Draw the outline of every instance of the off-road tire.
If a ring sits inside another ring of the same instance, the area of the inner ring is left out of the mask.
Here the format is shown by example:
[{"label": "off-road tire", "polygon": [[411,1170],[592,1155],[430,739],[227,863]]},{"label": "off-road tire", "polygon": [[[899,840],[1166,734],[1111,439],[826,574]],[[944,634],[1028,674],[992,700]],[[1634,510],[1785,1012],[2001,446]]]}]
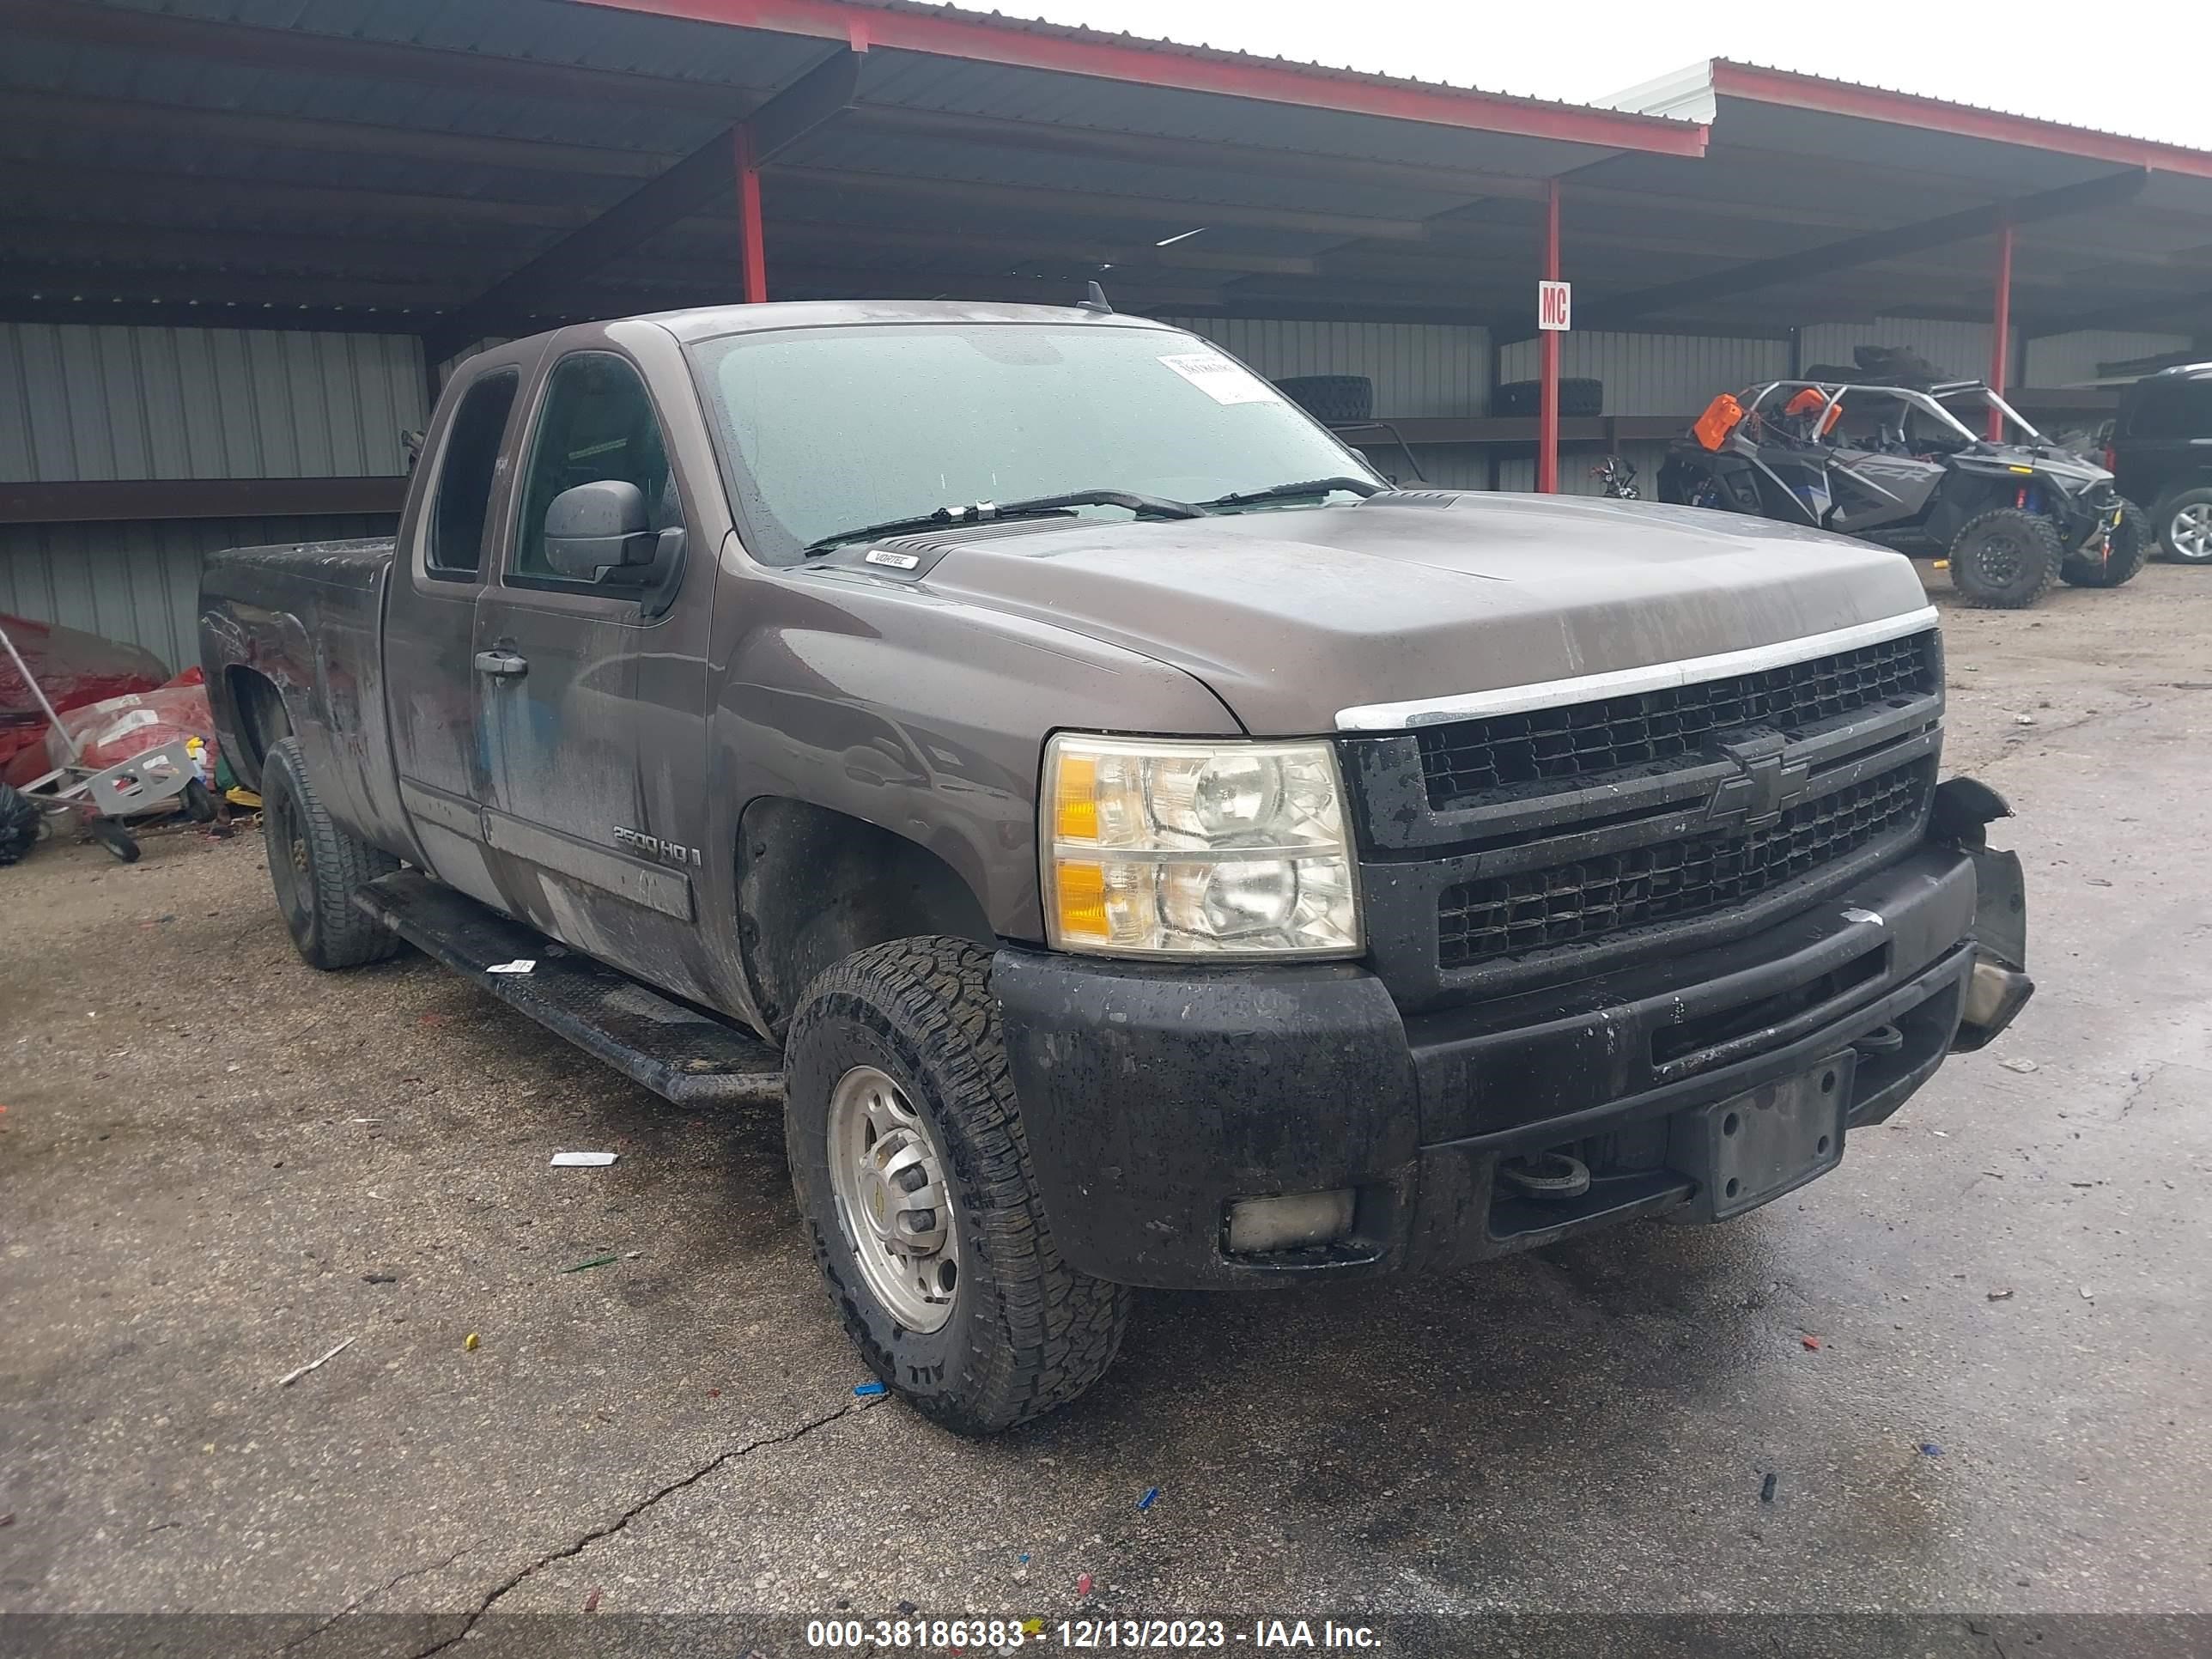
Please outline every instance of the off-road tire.
[{"label": "off-road tire", "polygon": [[[2006,507],[1984,513],[1966,524],[1953,539],[1948,554],[1952,582],[1969,605],[1979,608],[2021,609],[2033,605],[2057,580],[2064,554],[2056,528],[2045,519],[2018,508]],[[1993,570],[1991,556],[2003,550],[2012,556]]]},{"label": "off-road tire", "polygon": [[0,866],[12,866],[28,854],[40,837],[41,811],[31,799],[12,786],[0,782]]},{"label": "off-road tire", "polygon": [[1353,424],[1370,421],[1373,415],[1373,381],[1367,376],[1328,374],[1290,377],[1275,382],[1276,388],[1317,420],[1331,424]]},{"label": "off-road tire", "polygon": [[[1130,1290],[1079,1273],[1063,1262],[1046,1222],[1008,1070],[986,952],[963,939],[927,937],[893,941],[849,957],[814,980],[793,1021],[786,1044],[786,1132],[794,1188],[827,1287],[848,1332],[876,1375],[925,1415],[958,1434],[979,1437],[1006,1429],[1073,1401],[1107,1370],[1117,1350],[1133,1298]],[[946,1163],[961,1258],[952,1313],[940,1329],[925,1334],[901,1326],[868,1286],[836,1202],[829,1166],[830,1100],[841,1078],[864,1065],[892,1077],[934,1135]]]},{"label": "off-road tire", "polygon": [[[1597,416],[1602,413],[1603,380],[1587,377],[1562,377],[1559,382],[1559,413],[1562,418],[1583,418]],[[1502,382],[1492,395],[1494,413],[1506,416],[1533,416],[1540,414],[1541,381],[1531,380]]]},{"label": "off-road tire", "polygon": [[334,823],[314,792],[297,738],[285,738],[270,747],[263,763],[261,786],[264,843],[281,913],[301,957],[314,967],[331,971],[388,959],[403,947],[398,936],[354,908],[351,896],[365,884],[400,867],[398,859],[343,830]]},{"label": "off-road tire", "polygon": [[2122,499],[2120,522],[2114,532],[2105,557],[2101,560],[2077,554],[2067,556],[2061,566],[2061,578],[2072,586],[2112,589],[2130,580],[2144,568],[2156,543],[2147,516],[2135,503]]},{"label": "off-road tire", "polygon": [[2194,515],[2212,514],[2212,487],[2197,487],[2181,490],[2160,501],[2152,516],[2162,556],[2168,560],[2200,567],[2212,564],[2212,544],[2208,544],[2204,551],[2185,550],[2177,538],[2185,513]]}]

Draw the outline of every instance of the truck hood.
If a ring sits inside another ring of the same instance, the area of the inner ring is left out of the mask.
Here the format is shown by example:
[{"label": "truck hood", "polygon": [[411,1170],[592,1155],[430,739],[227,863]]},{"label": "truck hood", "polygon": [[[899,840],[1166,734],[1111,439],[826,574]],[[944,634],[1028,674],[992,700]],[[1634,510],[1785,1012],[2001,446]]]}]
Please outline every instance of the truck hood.
[{"label": "truck hood", "polygon": [[1711,511],[1589,499],[1429,491],[1388,493],[1352,506],[1261,511],[1167,523],[1022,521],[904,538],[834,561],[894,579],[887,561],[914,563],[904,577],[941,598],[1019,612],[1176,665],[1207,684],[1254,735],[1285,736],[1334,731],[1344,709],[1492,690],[1673,662],[1781,642],[1917,611],[1928,601],[1907,558],[1842,538]]}]

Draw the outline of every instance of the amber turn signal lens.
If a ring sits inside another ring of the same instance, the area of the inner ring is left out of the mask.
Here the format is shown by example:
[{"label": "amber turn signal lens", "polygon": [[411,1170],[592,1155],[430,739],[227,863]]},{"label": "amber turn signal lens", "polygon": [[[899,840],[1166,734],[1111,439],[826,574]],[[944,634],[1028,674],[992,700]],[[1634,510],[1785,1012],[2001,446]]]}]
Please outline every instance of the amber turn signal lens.
[{"label": "amber turn signal lens", "polygon": [[1093,757],[1071,755],[1062,757],[1056,774],[1055,823],[1057,837],[1067,841],[1096,841],[1098,834],[1098,816],[1097,801],[1097,762]]},{"label": "amber turn signal lens", "polygon": [[1098,863],[1055,860],[1054,885],[1060,934],[1062,938],[1105,939],[1111,932],[1107,913],[1104,869]]}]

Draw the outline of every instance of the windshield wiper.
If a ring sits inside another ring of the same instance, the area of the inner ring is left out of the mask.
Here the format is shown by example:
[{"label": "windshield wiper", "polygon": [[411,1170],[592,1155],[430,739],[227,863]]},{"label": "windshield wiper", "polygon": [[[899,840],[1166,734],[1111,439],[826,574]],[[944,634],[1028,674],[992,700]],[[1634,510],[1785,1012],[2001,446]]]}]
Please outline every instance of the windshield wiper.
[{"label": "windshield wiper", "polygon": [[1371,481],[1347,476],[1339,476],[1279,484],[1251,491],[1234,492],[1195,504],[1203,507],[1216,508],[1322,495],[1340,490],[1365,497],[1380,492],[1381,487]]},{"label": "windshield wiper", "polygon": [[885,521],[840,532],[815,540],[804,550],[810,557],[854,541],[1009,519],[1072,514],[1073,509],[1087,505],[1119,507],[1139,517],[1189,519],[1203,516],[1200,507],[1173,499],[1114,489],[1089,489],[1000,503],[984,501],[967,505],[942,507],[925,514]]}]

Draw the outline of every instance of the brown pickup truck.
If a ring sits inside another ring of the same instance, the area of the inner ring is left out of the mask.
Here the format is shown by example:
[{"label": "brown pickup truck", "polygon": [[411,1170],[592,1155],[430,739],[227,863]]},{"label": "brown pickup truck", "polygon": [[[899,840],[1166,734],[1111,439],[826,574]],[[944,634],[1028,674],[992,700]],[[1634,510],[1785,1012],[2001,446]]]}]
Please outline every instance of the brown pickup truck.
[{"label": "brown pickup truck", "polygon": [[997,1430],[1074,1397],[1113,1358],[1134,1286],[1275,1285],[1446,1268],[1634,1217],[1725,1220],[1834,1168],[1850,1130],[1890,1115],[1954,1051],[1986,1042],[2029,995],[2020,866],[1984,840],[2004,803],[1969,780],[1938,784],[1944,685],[1936,621],[1905,559],[1831,536],[1685,507],[1395,489],[1263,380],[1199,337],[1101,309],[858,303],[705,309],[568,329],[487,350],[455,373],[430,427],[396,540],[242,550],[214,559],[204,580],[203,651],[224,747],[261,791],[276,895],[302,955],[336,969],[416,946],[672,1100],[782,1103],[793,1181],[836,1306],[878,1375],[932,1417],[967,1433]]}]

